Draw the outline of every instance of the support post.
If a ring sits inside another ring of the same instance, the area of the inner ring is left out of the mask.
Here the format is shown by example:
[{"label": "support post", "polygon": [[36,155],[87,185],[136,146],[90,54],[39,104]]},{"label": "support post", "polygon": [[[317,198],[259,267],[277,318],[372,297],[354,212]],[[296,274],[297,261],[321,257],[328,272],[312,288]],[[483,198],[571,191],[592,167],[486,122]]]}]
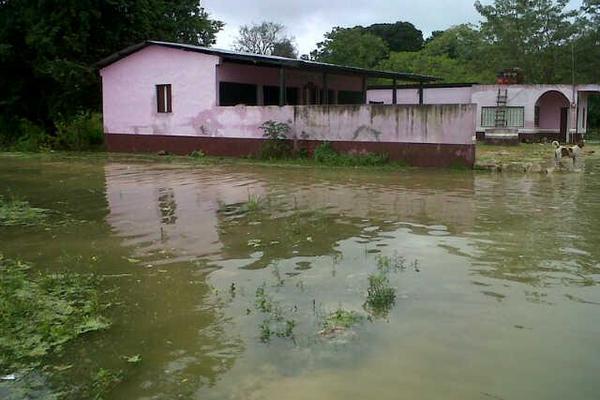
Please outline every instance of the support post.
[{"label": "support post", "polygon": [[282,66],[280,69],[280,73],[279,94],[279,106],[283,106],[286,105],[287,101],[286,96],[286,71]]},{"label": "support post", "polygon": [[423,82],[420,82],[419,85],[419,90],[418,88],[419,96],[419,105],[423,105],[424,103],[424,89]]},{"label": "support post", "polygon": [[362,79],[362,102],[363,104],[367,104],[367,80],[366,76],[363,76]]},{"label": "support post", "polygon": [[392,100],[392,104],[395,105],[397,104],[397,80],[395,79],[393,79],[393,87]]},{"label": "support post", "polygon": [[323,72],[322,81],[323,91],[322,104],[329,104],[330,98],[329,100],[328,85],[328,76],[327,72]]}]

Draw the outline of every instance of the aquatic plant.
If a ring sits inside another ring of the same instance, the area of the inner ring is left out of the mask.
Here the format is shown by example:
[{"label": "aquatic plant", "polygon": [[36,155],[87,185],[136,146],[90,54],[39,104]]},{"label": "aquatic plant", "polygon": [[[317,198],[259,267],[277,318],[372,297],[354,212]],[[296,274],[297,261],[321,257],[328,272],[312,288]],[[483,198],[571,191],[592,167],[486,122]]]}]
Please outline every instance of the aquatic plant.
[{"label": "aquatic plant", "polygon": [[265,199],[259,195],[249,193],[248,195],[248,199],[244,205],[244,211],[249,212],[256,212],[263,208],[265,203]]},{"label": "aquatic plant", "polygon": [[339,308],[339,309],[327,315],[324,320],[322,324],[323,331],[328,332],[340,328],[347,329],[364,320],[364,316],[354,311],[349,311]]},{"label": "aquatic plant", "polygon": [[405,265],[406,259],[398,254],[396,251],[392,256],[388,256],[378,255],[376,258],[378,271],[383,274],[394,272],[402,271],[406,268]]},{"label": "aquatic plant", "polygon": [[365,305],[368,310],[375,316],[386,316],[389,312],[395,303],[396,294],[395,293],[395,289],[390,286],[388,276],[380,272],[369,275],[369,286],[367,292],[367,299]]},{"label": "aquatic plant", "polygon": [[273,311],[273,302],[271,298],[267,295],[265,289],[265,284],[257,288],[255,297],[256,299],[256,306],[260,311],[265,313],[269,313]]},{"label": "aquatic plant", "polygon": [[48,210],[45,209],[32,207],[27,201],[20,200],[12,198],[8,200],[0,196],[0,226],[34,225],[36,225],[44,221],[48,215]]},{"label": "aquatic plant", "polygon": [[42,357],[59,351],[65,343],[85,333],[105,329],[110,326],[110,321],[101,315],[105,308],[100,302],[98,292],[100,278],[93,275],[81,275],[76,273],[43,275],[32,271],[30,266],[21,262],[5,258],[0,255],[0,319],[0,371],[10,372],[23,367],[37,365]]}]

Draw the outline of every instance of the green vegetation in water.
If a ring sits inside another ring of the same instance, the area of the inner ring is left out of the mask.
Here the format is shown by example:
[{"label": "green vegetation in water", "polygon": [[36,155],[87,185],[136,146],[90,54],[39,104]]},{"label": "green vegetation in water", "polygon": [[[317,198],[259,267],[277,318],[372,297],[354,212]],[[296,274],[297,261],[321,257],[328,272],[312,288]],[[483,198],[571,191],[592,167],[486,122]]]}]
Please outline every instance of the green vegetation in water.
[{"label": "green vegetation in water", "polygon": [[195,150],[190,153],[189,157],[195,159],[201,159],[206,157],[206,154],[201,150]]},{"label": "green vegetation in water", "polygon": [[274,302],[270,296],[266,292],[266,285],[264,284],[256,289],[256,308],[261,312],[267,314],[266,318],[261,323],[259,326],[259,337],[262,343],[269,343],[271,339],[274,335],[281,338],[294,339],[294,330],[297,324],[295,320],[289,318],[285,318],[281,307],[278,303]]},{"label": "green vegetation in water", "polygon": [[10,199],[8,200],[0,196],[0,226],[37,225],[44,221],[48,215],[48,210],[40,208],[33,207],[26,201],[15,199]]},{"label": "green vegetation in water", "polygon": [[349,311],[339,308],[339,309],[327,315],[322,325],[324,331],[321,331],[326,333],[334,331],[337,329],[346,329],[351,327],[363,321],[364,320],[364,316],[354,311]]},{"label": "green vegetation in water", "polygon": [[315,149],[314,152],[313,157],[316,162],[323,164],[337,166],[377,166],[386,164],[390,161],[388,155],[371,153],[359,154],[341,154],[336,151],[329,142],[324,142]]},{"label": "green vegetation in water", "polygon": [[396,297],[395,289],[391,287],[387,274],[379,272],[368,276],[369,286],[367,292],[367,299],[365,305],[368,310],[375,316],[380,316],[385,317],[394,305]]},{"label": "green vegetation in water", "polygon": [[21,262],[5,258],[0,255],[0,342],[0,374],[11,373],[22,368],[38,366],[43,357],[60,351],[65,343],[85,333],[105,329],[111,324],[102,314],[106,307],[100,303],[98,292],[99,278],[93,275],[83,275],[72,273],[43,275],[32,271],[30,266]]},{"label": "green vegetation in water", "polygon": [[109,393],[120,383],[124,380],[124,373],[120,370],[116,371],[102,368],[91,376],[91,384],[84,389],[84,393],[81,393],[84,397],[96,400],[100,400],[106,398],[105,396]]},{"label": "green vegetation in water", "polygon": [[378,255],[376,258],[378,271],[383,274],[387,274],[391,272],[395,272],[404,271],[406,267],[405,268],[406,259],[395,252],[393,256],[388,256]]},{"label": "green vegetation in water", "polygon": [[266,200],[262,197],[260,195],[250,194],[249,193],[247,201],[244,205],[243,209],[247,212],[251,212],[250,213],[259,211],[265,207]]}]

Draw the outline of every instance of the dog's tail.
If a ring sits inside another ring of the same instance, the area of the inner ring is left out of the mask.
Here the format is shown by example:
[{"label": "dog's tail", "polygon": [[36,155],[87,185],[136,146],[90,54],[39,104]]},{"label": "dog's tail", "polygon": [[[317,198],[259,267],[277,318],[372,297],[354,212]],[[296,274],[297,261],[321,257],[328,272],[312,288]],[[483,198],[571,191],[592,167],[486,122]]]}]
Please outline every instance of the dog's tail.
[{"label": "dog's tail", "polygon": [[557,141],[553,141],[552,144],[557,150],[560,146],[560,143]]}]

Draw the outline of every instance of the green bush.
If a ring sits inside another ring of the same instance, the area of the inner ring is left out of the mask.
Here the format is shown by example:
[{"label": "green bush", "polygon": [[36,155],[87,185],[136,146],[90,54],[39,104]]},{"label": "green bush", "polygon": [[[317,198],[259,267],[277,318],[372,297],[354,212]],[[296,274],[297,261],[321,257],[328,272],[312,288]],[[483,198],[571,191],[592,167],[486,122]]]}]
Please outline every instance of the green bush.
[{"label": "green bush", "polygon": [[51,148],[53,140],[51,136],[47,134],[46,130],[42,127],[26,119],[19,120],[16,136],[16,140],[9,144],[9,148],[14,151],[30,152],[47,151]]},{"label": "green bush", "polygon": [[384,154],[367,153],[363,154],[340,154],[333,148],[330,142],[324,142],[315,149],[313,155],[313,159],[317,162],[328,165],[349,166],[373,166],[385,164],[389,162],[389,157]]},{"label": "green bush", "polygon": [[97,113],[81,113],[69,120],[56,122],[57,132],[54,140],[54,147],[58,149],[67,150],[73,150],[77,151],[98,149],[102,146],[104,137],[102,119],[101,114]]},{"label": "green bush", "polygon": [[263,137],[266,139],[261,147],[260,158],[265,159],[280,159],[291,158],[293,154],[293,147],[287,136],[290,130],[290,126],[287,124],[269,120],[264,123],[260,128],[264,132]]}]

